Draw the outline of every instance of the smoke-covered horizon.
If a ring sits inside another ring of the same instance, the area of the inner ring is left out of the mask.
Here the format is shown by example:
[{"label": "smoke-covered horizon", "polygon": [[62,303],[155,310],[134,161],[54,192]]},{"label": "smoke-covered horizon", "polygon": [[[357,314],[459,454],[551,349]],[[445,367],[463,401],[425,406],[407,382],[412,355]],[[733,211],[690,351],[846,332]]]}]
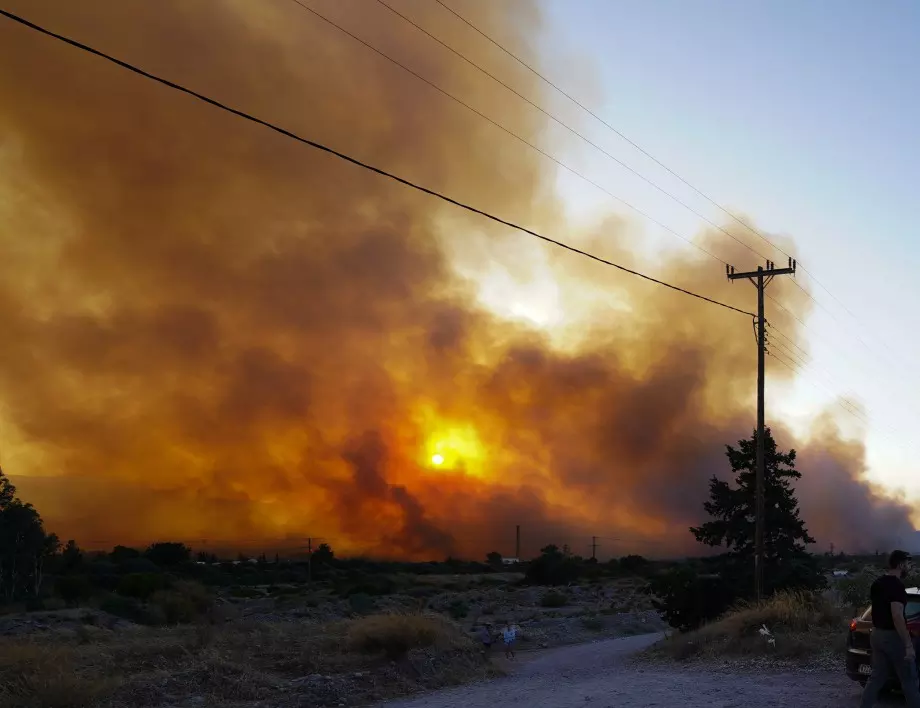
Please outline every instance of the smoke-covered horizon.
[{"label": "smoke-covered horizon", "polygon": [[[609,537],[670,554],[697,550],[687,528],[700,520],[709,476],[729,474],[723,447],[751,434],[756,357],[746,317],[684,296],[505,230],[5,21],[0,23],[0,322],[7,337],[0,358],[3,466],[56,533],[95,543],[142,543],[160,539],[246,541],[328,537],[342,553],[414,558],[470,556],[512,547],[515,524],[545,532],[545,542]],[[556,165],[290,3],[228,3],[219,10],[170,1],[152,6],[100,0],[84,4],[14,2],[11,10],[242,109],[475,205],[749,311],[751,290],[726,285],[714,263],[677,250],[659,254],[653,266],[637,255],[642,226],[613,212],[590,225],[569,223],[555,190]],[[828,410],[805,440],[770,419],[780,445],[798,449],[802,513],[819,544],[860,551],[886,547],[913,530],[907,506],[879,495],[860,481],[865,471],[864,443],[844,438]],[[565,150],[542,116],[403,24],[351,2],[315,2],[314,7],[550,153]],[[481,300],[482,281],[496,272],[524,286],[538,279],[556,290],[565,325],[553,332],[498,315]],[[542,31],[536,8],[457,3],[458,8],[536,62],[527,39]],[[405,11],[490,67],[501,58],[430,4],[406,1]],[[719,233],[702,232],[696,241],[742,266],[751,254]],[[540,103],[546,90],[523,68],[501,63],[503,78]],[[803,317],[809,309],[805,296],[780,278],[770,288]],[[778,311],[770,319],[803,345],[798,322]],[[737,224],[723,225],[741,238],[751,240]]]}]

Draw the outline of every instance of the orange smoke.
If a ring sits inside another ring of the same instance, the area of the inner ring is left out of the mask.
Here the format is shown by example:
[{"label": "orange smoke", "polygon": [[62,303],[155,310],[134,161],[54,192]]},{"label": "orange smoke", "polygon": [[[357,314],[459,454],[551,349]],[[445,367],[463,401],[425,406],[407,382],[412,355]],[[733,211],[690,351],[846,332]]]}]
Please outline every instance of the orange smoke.
[{"label": "orange smoke", "polygon": [[[5,467],[55,530],[89,544],[140,543],[160,538],[270,545],[323,535],[341,552],[413,557],[509,551],[516,523],[525,526],[525,554],[550,541],[587,544],[591,534],[627,539],[616,551],[677,552],[692,548],[687,527],[699,518],[708,475],[726,472],[723,446],[751,433],[754,351],[746,319],[506,231],[5,21],[0,23],[0,325],[6,336],[0,362]],[[564,231],[551,162],[290,3],[227,2],[218,7],[185,3],[19,2],[8,9],[311,138],[550,234]],[[804,512],[814,534],[845,547],[909,529],[906,509],[874,496],[858,481],[864,463],[861,444],[839,441],[833,426],[801,452]],[[356,0],[311,5],[549,151],[542,117],[422,36]],[[552,334],[500,317],[480,303],[475,282],[458,273],[458,258],[465,273],[498,268],[523,283],[546,271],[558,288],[568,327]],[[614,218],[564,238],[749,310],[751,291],[725,285],[713,263],[675,255],[663,266],[635,262],[631,225]],[[527,55],[524,39],[540,31],[539,16],[521,8],[471,2],[461,10]],[[439,23],[440,34],[486,64],[497,59],[431,4],[404,3],[408,14]],[[503,77],[536,98],[544,89],[520,67],[506,65]],[[741,267],[750,255],[717,234],[699,236]],[[800,293],[777,281],[773,291],[802,312]],[[834,521],[852,507],[867,521],[857,530]],[[839,497],[808,493],[818,477],[840,491]],[[791,335],[797,323],[772,317]]]}]

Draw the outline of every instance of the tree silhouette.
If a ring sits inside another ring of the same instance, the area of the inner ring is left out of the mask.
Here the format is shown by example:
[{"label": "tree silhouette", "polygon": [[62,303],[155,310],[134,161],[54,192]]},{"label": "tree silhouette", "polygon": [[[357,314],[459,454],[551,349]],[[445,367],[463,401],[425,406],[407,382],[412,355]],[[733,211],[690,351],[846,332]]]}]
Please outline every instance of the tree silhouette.
[{"label": "tree silhouette", "polygon": [[312,555],[312,563],[316,566],[327,566],[332,564],[334,560],[334,552],[329,544],[324,543],[319,545]]},{"label": "tree silhouette", "polygon": [[56,536],[45,532],[40,515],[31,504],[24,503],[16,497],[16,488],[0,469],[0,595],[8,601],[24,596],[38,596],[41,591],[45,561],[57,552],[60,544]]},{"label": "tree silhouette", "polygon": [[[768,594],[780,589],[820,587],[823,580],[815,558],[806,552],[806,545],[814,543],[801,517],[792,483],[802,475],[795,467],[796,451],[780,452],[769,428],[765,432],[764,515],[764,589]],[[756,432],[751,438],[739,441],[738,447],[726,446],[726,452],[734,477],[734,485],[713,476],[710,481],[710,499],[703,504],[711,520],[690,529],[698,541],[713,547],[724,547],[722,571],[735,580],[742,595],[749,594],[746,585],[753,586],[755,548],[756,472]]]},{"label": "tree silhouette", "polygon": [[146,558],[158,566],[167,568],[178,566],[189,562],[192,555],[191,549],[183,543],[173,542],[160,542],[151,545],[145,552]]}]

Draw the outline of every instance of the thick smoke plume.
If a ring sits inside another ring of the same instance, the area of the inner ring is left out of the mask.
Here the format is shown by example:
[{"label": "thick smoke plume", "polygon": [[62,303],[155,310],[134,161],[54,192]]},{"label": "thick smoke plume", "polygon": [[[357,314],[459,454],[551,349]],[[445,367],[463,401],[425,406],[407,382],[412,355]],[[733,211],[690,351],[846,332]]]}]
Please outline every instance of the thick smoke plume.
[{"label": "thick smoke plume", "polygon": [[[548,247],[240,120],[4,20],[0,25],[0,316],[5,345],[0,350],[3,464],[56,531],[89,544],[140,543],[163,537],[265,546],[323,535],[341,552],[421,558],[513,550],[514,525],[524,525],[525,554],[554,539],[583,552],[592,534],[625,540],[602,542],[604,552],[678,553],[695,550],[686,527],[699,520],[708,476],[727,473],[723,446],[751,433],[755,360],[749,320]],[[750,310],[752,289],[723,284],[717,265],[676,251],[664,265],[641,262],[634,253],[642,228],[615,217],[573,234],[554,193],[555,165],[290,2],[148,3],[15,1],[10,10],[281,125],[482,207]],[[862,482],[863,447],[843,439],[830,419],[807,441],[797,441],[773,421],[783,444],[799,448],[804,514],[818,540],[841,548],[872,547],[911,529],[906,508],[875,496]],[[355,0],[310,5],[547,150],[562,148],[538,113],[378,6]],[[478,298],[480,283],[496,273],[557,288],[567,327],[550,332],[494,314]],[[538,101],[550,100],[532,77],[434,4],[405,1],[399,7]],[[454,5],[525,56],[541,30],[539,15],[519,3],[460,3]],[[750,254],[717,233],[698,238],[740,266],[753,264]],[[777,280],[772,291],[804,312],[801,294]],[[774,321],[794,336],[797,324],[776,314]]]}]

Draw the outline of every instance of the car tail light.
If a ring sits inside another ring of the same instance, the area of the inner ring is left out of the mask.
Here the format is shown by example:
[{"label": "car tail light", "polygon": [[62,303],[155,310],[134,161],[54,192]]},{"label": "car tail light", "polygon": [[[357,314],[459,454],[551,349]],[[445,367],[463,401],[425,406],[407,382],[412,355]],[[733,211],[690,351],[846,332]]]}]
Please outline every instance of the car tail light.
[{"label": "car tail light", "polygon": [[851,620],[849,627],[850,631],[855,631],[855,628],[856,630],[858,624],[858,620],[854,618],[854,619]]}]

